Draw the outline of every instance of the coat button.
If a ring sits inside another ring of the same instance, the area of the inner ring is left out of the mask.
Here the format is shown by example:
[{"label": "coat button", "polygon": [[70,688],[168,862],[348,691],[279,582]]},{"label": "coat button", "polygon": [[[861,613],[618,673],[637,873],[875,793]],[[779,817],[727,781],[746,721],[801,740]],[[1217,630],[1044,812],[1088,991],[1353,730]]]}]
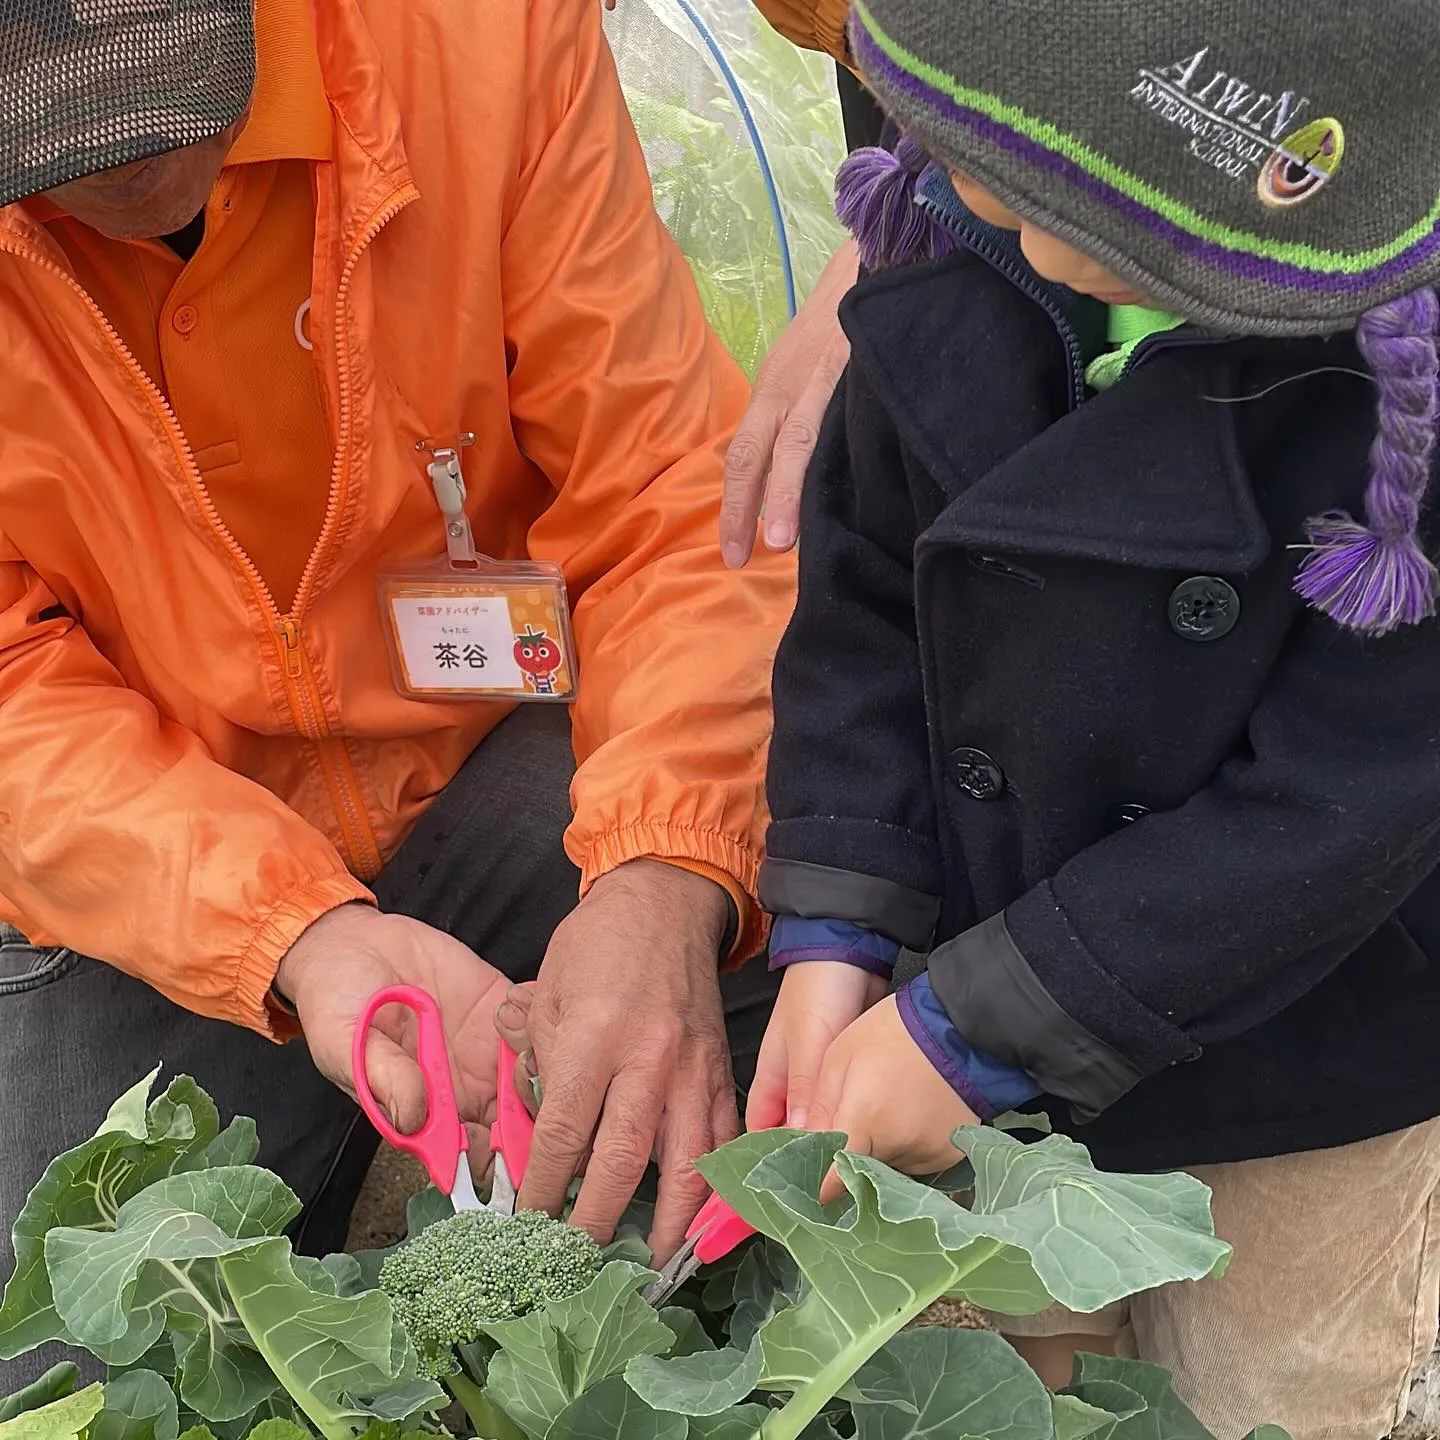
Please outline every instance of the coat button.
[{"label": "coat button", "polygon": [[1122,826],[1133,824],[1151,813],[1149,807],[1136,803],[1128,803],[1119,807],[1115,813],[1117,822]]},{"label": "coat button", "polygon": [[991,757],[981,750],[970,748],[959,748],[952,752],[950,757],[955,777],[961,792],[978,801],[994,801],[1004,793],[1006,786],[1004,773]]},{"label": "coat button", "polygon": [[1229,634],[1238,622],[1241,607],[1238,592],[1226,581],[1218,577],[1198,576],[1184,580],[1173,590],[1168,603],[1168,617],[1172,630],[1182,639],[1199,642],[1217,640]]}]

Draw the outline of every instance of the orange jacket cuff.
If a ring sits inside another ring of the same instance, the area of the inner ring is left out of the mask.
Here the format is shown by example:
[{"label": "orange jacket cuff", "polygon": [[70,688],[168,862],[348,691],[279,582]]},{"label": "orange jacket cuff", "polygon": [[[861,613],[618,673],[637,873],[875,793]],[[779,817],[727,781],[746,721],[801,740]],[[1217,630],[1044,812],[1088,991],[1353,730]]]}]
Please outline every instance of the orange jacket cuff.
[{"label": "orange jacket cuff", "polygon": [[271,991],[280,961],[301,934],[321,916],[350,902],[374,903],[372,893],[360,882],[347,874],[329,877],[290,893],[270,910],[241,957],[235,980],[233,1020],[279,1043],[295,1038],[300,1032],[296,1020],[277,1003]]},{"label": "orange jacket cuff", "polygon": [[654,822],[637,824],[599,835],[589,855],[582,860],[582,895],[601,876],[634,859],[655,859],[712,880],[726,890],[736,906],[738,921],[736,940],[724,962],[729,969],[761,952],[768,938],[769,920],[755,899],[759,859],[731,836],[715,831],[690,829]]}]

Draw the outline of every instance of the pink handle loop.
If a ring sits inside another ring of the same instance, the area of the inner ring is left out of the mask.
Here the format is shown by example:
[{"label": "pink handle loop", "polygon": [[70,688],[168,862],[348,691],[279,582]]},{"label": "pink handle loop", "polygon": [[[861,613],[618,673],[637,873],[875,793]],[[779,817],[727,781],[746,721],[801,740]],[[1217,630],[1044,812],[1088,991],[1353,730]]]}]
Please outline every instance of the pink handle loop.
[{"label": "pink handle loop", "polygon": [[516,1087],[514,1078],[519,1058],[503,1037],[499,1042],[496,1119],[490,1130],[491,1151],[502,1156],[512,1183],[518,1191],[528,1167],[535,1124]]},{"label": "pink handle loop", "polygon": [[725,1257],[747,1239],[757,1233],[718,1193],[713,1193],[690,1226],[686,1239],[697,1238],[694,1253],[702,1264],[711,1264]]},{"label": "pink handle loop", "polygon": [[[419,1159],[437,1188],[449,1195],[455,1186],[461,1155],[467,1151],[467,1139],[456,1101],[442,1017],[436,1001],[425,991],[413,986],[391,986],[376,992],[367,1002],[358,1021],[352,1043],[352,1069],[355,1088],[362,1109],[380,1134],[394,1147]],[[366,1062],[367,1039],[379,1011],[392,1003],[411,1009],[417,1017],[417,1061],[426,1086],[426,1120],[410,1135],[398,1129],[375,1097],[369,1083]]]}]

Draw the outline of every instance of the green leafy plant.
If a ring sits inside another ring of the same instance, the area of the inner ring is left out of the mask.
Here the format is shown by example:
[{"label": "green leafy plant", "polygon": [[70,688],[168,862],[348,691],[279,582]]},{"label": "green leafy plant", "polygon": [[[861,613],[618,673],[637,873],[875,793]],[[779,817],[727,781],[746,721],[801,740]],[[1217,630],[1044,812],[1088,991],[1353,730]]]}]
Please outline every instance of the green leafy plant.
[{"label": "green leafy plant", "polygon": [[[651,1277],[630,1234],[605,1252],[545,1217],[454,1217],[433,1190],[411,1201],[411,1237],[390,1253],[313,1260],[295,1256],[282,1233],[299,1207],[281,1180],[254,1165],[254,1126],[242,1119],[221,1130],[213,1102],[183,1076],[152,1101],[153,1075],[119,1100],[96,1135],[49,1165],[14,1227],[18,1265],[0,1304],[0,1352],[8,1357],[55,1339],[89,1350],[109,1366],[108,1382],[77,1392],[75,1366],[62,1366],[0,1406],[0,1440],[394,1440],[443,1432],[451,1397],[421,1370],[441,1373],[465,1412],[461,1431],[484,1440],[1061,1440],[1207,1440],[1161,1370],[1137,1362],[1081,1356],[1071,1386],[1052,1395],[1003,1338],[984,1332],[915,1327],[934,1300],[953,1296],[1008,1316],[1034,1313],[1055,1301],[1088,1312],[1152,1286],[1221,1274],[1230,1252],[1211,1230],[1206,1187],[1186,1176],[1124,1176],[1097,1172],[1083,1147],[1056,1135],[1030,1145],[999,1128],[965,1131],[967,1204],[842,1148],[843,1136],[777,1131],[743,1137],[700,1163],[707,1178],[762,1234],[658,1312],[641,1295]],[[426,1294],[454,1306],[443,1355]],[[832,1163],[848,1193],[829,1207],[816,1198]],[[463,1295],[435,1284],[464,1276]],[[1286,1440],[1268,1426],[1254,1440]]]},{"label": "green leafy plant", "polygon": [[[294,1256],[283,1232],[301,1209],[299,1200],[276,1176],[250,1163],[258,1150],[253,1122],[241,1118],[222,1131],[215,1105],[188,1077],[178,1078],[151,1102],[155,1073],[119,1099],[94,1137],[50,1163],[13,1227],[17,1266],[0,1303],[0,1357],[10,1358],[52,1340],[90,1351],[112,1370],[106,1410],[91,1423],[91,1440],[174,1440],[182,1422],[210,1422],[242,1428],[268,1417],[307,1422],[326,1440],[353,1440],[378,1420],[407,1421],[436,1407],[444,1392],[418,1377],[415,1352],[383,1293],[359,1291],[359,1266],[342,1256],[323,1263]],[[108,1423],[111,1409],[141,1423],[139,1430]]]},{"label": "green leafy plant", "polygon": [[[650,167],[656,207],[691,266],[709,320],[736,360],[752,376],[789,319],[780,254],[768,191],[736,102],[675,0],[634,0],[609,19],[630,109]],[[834,173],[846,154],[833,65],[817,55],[799,50],[774,32],[747,1],[714,0],[702,5],[706,21],[731,64],[766,153],[784,218],[798,299],[803,300],[845,234],[834,216]]]}]

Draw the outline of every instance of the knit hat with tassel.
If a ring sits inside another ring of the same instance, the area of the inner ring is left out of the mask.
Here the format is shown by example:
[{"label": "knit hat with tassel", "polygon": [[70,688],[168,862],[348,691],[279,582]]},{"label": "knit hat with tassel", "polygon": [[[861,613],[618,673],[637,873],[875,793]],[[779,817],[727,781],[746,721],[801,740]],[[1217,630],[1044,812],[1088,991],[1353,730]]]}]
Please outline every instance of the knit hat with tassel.
[{"label": "knit hat with tassel", "polygon": [[1220,333],[1296,336],[1354,330],[1378,389],[1379,421],[1363,522],[1343,512],[1314,518],[1295,587],[1308,602],[1348,627],[1375,635],[1434,615],[1440,581],[1415,534],[1432,469],[1440,407],[1439,304],[1433,287],[1440,279],[1440,5],[1434,0],[1369,0],[1362,5],[1276,0],[1214,0],[1203,6],[1156,0],[854,0],[851,47],[864,80],[906,136],[894,157],[863,150],[848,160],[838,183],[839,207],[871,268],[942,253],[949,243],[910,202],[927,155],[971,176],[1017,214],[1087,254],[1163,308]]}]

